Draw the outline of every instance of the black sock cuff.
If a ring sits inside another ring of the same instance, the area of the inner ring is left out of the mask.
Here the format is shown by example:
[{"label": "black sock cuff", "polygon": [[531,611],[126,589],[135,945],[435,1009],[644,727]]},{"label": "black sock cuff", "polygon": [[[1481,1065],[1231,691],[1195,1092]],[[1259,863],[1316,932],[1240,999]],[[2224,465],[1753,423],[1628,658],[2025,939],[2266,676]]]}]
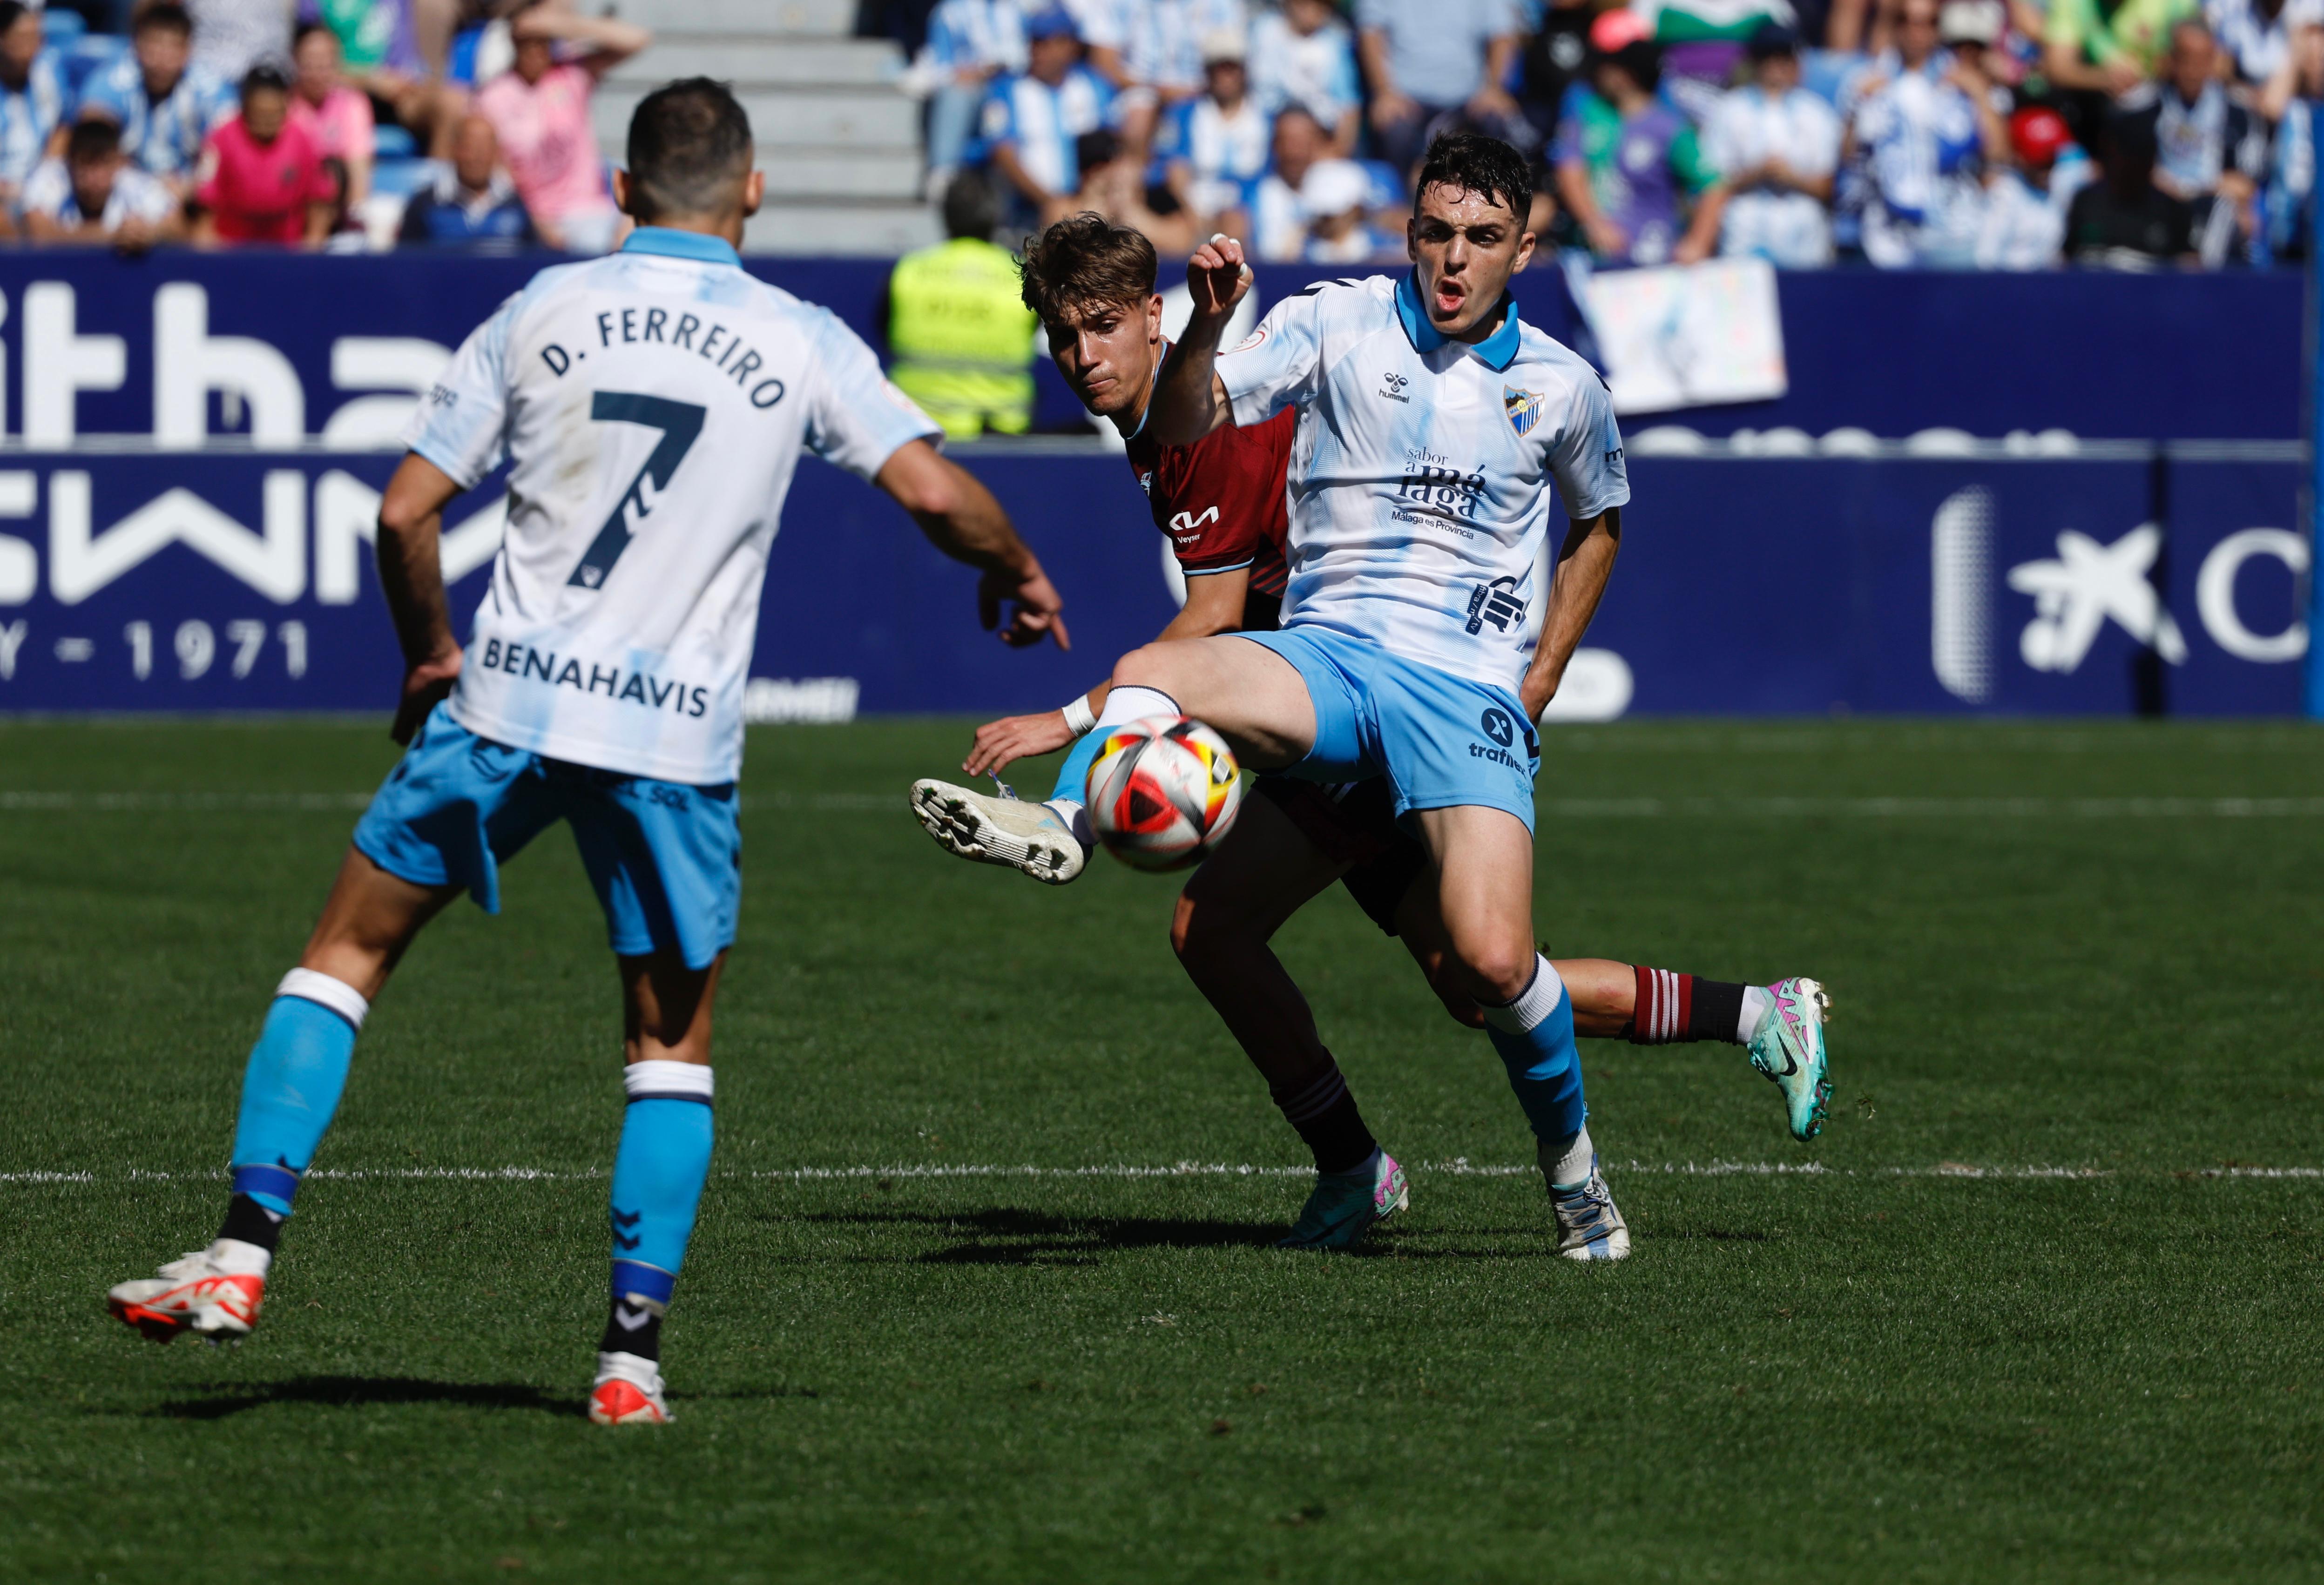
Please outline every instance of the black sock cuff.
[{"label": "black sock cuff", "polygon": [[1717,982],[1698,977],[1694,982],[1687,1034],[1689,1039],[1735,1042],[1740,1018],[1745,986],[1739,983]]},{"label": "black sock cuff", "polygon": [[231,1195],[218,1238],[248,1243],[272,1252],[277,1249],[282,1223],[287,1219],[269,1210],[244,1193]]}]

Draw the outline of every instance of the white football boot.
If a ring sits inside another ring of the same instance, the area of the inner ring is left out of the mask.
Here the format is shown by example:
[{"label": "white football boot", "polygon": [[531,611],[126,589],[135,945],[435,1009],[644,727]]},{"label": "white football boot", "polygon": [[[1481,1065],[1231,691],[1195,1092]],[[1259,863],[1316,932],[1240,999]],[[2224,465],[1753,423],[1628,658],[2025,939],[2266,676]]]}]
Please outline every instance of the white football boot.
[{"label": "white football boot", "polygon": [[267,1258],[265,1250],[235,1240],[219,1239],[207,1249],[191,1252],[160,1267],[158,1277],[124,1282],[108,1290],[107,1311],[152,1341],[166,1344],[186,1331],[217,1342],[236,1341],[251,1333],[263,1304]]},{"label": "white football boot", "polygon": [[1064,885],[1083,872],[1089,852],[1072,829],[1049,805],[1024,801],[998,781],[1003,796],[991,797],[940,780],[923,779],[913,785],[910,795],[911,810],[932,838],[952,854],[973,861],[1010,867],[1047,884]]},{"label": "white football boot", "polygon": [[598,1371],[588,1402],[588,1419],[599,1425],[668,1424],[672,1418],[664,1398],[665,1385],[656,1361],[624,1352],[601,1351],[598,1355]]},{"label": "white football boot", "polygon": [[[1610,1261],[1625,1259],[1630,1254],[1630,1240],[1626,1223],[1613,1202],[1593,1153],[1591,1172],[1584,1183],[1568,1189],[1551,1188],[1550,1194],[1559,1237],[1555,1251],[1563,1258],[1582,1261]],[[1554,1164],[1546,1157],[1547,1147],[1544,1144],[1542,1165],[1545,1178]]]}]

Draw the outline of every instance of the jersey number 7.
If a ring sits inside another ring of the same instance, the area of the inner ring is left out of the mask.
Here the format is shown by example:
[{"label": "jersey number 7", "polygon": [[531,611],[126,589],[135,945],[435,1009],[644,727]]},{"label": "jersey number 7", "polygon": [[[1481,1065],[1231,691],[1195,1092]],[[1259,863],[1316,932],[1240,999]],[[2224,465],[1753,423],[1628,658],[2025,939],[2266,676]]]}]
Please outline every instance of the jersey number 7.
[{"label": "jersey number 7", "polygon": [[592,420],[634,423],[661,431],[660,438],[637,475],[632,481],[568,580],[568,586],[600,587],[632,538],[632,522],[645,520],[701,431],[706,414],[706,407],[641,393],[601,391],[593,394]]}]

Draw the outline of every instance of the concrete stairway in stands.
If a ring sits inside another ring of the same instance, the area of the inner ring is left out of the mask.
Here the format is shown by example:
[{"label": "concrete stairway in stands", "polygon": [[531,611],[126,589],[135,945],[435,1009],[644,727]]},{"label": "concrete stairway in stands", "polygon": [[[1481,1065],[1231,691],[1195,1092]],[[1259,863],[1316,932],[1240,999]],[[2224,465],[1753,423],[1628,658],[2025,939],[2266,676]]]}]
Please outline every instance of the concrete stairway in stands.
[{"label": "concrete stairway in stands", "polygon": [[731,83],[750,115],[766,181],[766,204],[747,230],[746,253],[894,256],[938,238],[938,223],[920,194],[922,159],[919,106],[894,86],[905,60],[892,41],[853,38],[853,0],[616,0],[618,15],[655,31],[655,45],[610,75],[594,104],[595,130],[608,155],[619,161],[634,106],[654,87],[676,78],[703,74]]}]

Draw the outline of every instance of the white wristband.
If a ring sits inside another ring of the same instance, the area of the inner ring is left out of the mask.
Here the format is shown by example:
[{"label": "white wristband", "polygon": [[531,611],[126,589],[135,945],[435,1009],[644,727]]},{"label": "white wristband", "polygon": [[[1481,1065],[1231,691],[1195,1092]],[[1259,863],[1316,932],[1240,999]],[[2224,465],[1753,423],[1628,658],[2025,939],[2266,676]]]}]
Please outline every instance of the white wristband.
[{"label": "white wristband", "polygon": [[1096,716],[1088,705],[1086,696],[1079,696],[1061,708],[1067,728],[1077,737],[1085,734],[1093,729],[1096,723]]}]

